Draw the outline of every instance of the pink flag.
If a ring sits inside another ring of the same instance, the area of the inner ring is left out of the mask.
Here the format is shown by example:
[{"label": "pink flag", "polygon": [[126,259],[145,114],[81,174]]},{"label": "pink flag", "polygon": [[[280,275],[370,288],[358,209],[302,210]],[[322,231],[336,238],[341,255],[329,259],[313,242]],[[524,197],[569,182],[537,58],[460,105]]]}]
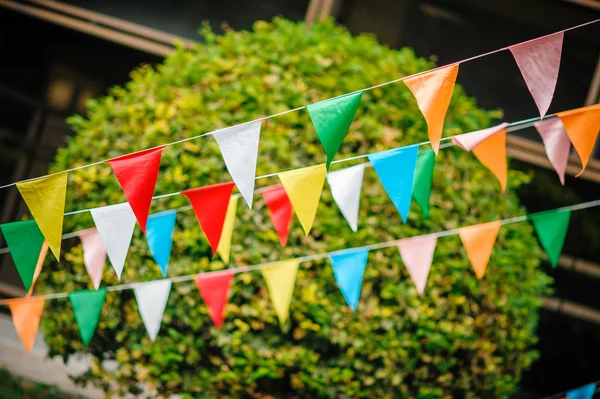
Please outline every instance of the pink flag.
[{"label": "pink flag", "polygon": [[543,141],[548,158],[558,175],[562,185],[564,185],[565,173],[570,152],[571,144],[562,122],[559,118],[552,118],[534,123],[534,125],[541,137]]},{"label": "pink flag", "polygon": [[96,228],[91,228],[78,232],[81,241],[84,254],[84,263],[95,289],[99,289],[106,258],[106,251],[102,240]]},{"label": "pink flag", "polygon": [[418,293],[422,296],[425,288],[437,240],[436,236],[430,235],[416,237],[400,240],[397,245],[403,261],[417,289]]},{"label": "pink flag", "polygon": [[564,34],[561,32],[556,34],[550,35],[521,44],[509,47],[509,49],[513,55],[528,88],[535,102],[541,117],[543,118],[547,112],[551,103],[555,89],[559,72]]},{"label": "pink flag", "polygon": [[502,124],[485,129],[480,130],[455,136],[452,138],[452,142],[460,147],[466,151],[471,151],[475,147],[493,135],[509,126],[509,123],[502,123]]}]

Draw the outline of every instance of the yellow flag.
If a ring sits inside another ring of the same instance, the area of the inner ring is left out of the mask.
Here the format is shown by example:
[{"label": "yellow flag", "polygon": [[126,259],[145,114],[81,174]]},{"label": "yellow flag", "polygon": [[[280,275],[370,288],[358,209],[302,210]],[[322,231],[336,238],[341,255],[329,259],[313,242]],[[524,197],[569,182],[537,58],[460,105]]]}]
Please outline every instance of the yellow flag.
[{"label": "yellow flag", "polygon": [[325,163],[313,166],[279,173],[278,176],[282,184],[306,235],[308,235],[312,227],[321,195],[327,171]]},{"label": "yellow flag", "polygon": [[232,239],[234,225],[238,200],[238,196],[232,196],[229,202],[219,242],[217,249],[217,252],[221,257],[226,264],[229,264],[230,260],[231,243]]},{"label": "yellow flag", "polygon": [[21,194],[38,226],[56,259],[60,260],[60,254],[64,211],[68,173],[66,172],[59,173],[28,181],[17,183],[17,187]]},{"label": "yellow flag", "polygon": [[294,290],[299,261],[293,260],[286,260],[261,269],[263,276],[266,281],[272,302],[281,325],[286,322],[289,314],[289,308]]}]

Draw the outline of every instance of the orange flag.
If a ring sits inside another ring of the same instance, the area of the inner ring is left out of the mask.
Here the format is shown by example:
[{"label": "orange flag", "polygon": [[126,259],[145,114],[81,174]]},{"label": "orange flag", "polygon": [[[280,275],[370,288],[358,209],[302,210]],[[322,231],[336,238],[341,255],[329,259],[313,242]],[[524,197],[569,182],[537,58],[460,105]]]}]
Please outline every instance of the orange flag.
[{"label": "orange flag", "polygon": [[441,139],[445,115],[449,106],[458,72],[459,68],[459,64],[457,63],[409,78],[403,81],[412,92],[427,123],[429,137],[433,150],[437,156],[440,140]]},{"label": "orange flag", "polygon": [[33,346],[40,321],[45,302],[44,299],[26,297],[17,299],[6,300],[12,315],[12,319],[16,330],[24,346],[27,353],[30,353]]},{"label": "orange flag", "polygon": [[26,296],[29,297],[32,295],[35,284],[40,273],[47,254],[47,252],[49,248],[47,241],[44,241],[41,249],[40,252],[34,273],[31,285],[28,292]]},{"label": "orange flag", "polygon": [[502,191],[505,191],[507,183],[507,171],[506,148],[506,129],[502,129],[472,149],[472,151],[482,164],[488,168],[497,178],[500,182]]},{"label": "orange flag", "polygon": [[577,175],[578,177],[584,172],[595,144],[600,128],[600,103],[586,107],[562,112],[556,114],[561,120],[572,144],[581,159],[582,169]]},{"label": "orange flag", "polygon": [[459,229],[459,235],[476,275],[479,279],[483,278],[499,229],[501,225],[501,221],[492,222],[466,227]]}]

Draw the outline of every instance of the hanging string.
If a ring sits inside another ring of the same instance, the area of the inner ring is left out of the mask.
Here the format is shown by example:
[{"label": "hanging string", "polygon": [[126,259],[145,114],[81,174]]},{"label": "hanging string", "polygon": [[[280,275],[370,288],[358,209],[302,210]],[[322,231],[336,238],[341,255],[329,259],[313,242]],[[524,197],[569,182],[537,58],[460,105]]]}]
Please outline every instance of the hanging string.
[{"label": "hanging string", "polygon": [[[574,26],[543,36],[500,48],[495,50],[458,61],[442,66],[385,82],[349,93],[333,97],[326,100],[332,100],[344,96],[372,90],[428,73],[453,65],[469,62],[484,57],[508,50],[512,47],[529,43],[553,35],[570,31],[600,22],[600,18]],[[194,136],[168,143],[146,149],[139,150],[125,155],[132,155],[147,150],[170,146],[193,140],[217,133],[232,127],[237,127],[277,117],[304,109],[306,105],[299,107],[262,117],[235,125]],[[70,172],[104,163],[110,159],[106,159],[92,163],[71,168],[63,171],[7,184],[0,186],[0,189],[11,187],[20,182],[24,182],[54,175],[65,172]]]},{"label": "hanging string", "polygon": [[[181,276],[152,280],[150,281],[159,281],[168,280],[174,283],[186,282],[194,280],[199,275],[213,275],[226,272],[235,274],[256,271],[265,268],[287,261],[295,261],[299,263],[303,263],[323,259],[335,254],[357,250],[375,250],[382,249],[394,246],[403,239],[397,239],[379,243],[332,251],[284,260],[268,262],[250,266],[232,267],[215,271],[202,272]],[[527,221],[531,218],[538,217],[550,212],[571,211],[576,211],[590,208],[600,206],[600,199],[592,201],[558,208],[499,220],[501,225],[505,225]],[[458,234],[461,228],[455,228],[438,232],[419,235],[409,237],[433,237],[440,238]],[[140,282],[136,282],[105,287],[108,292],[116,292],[135,288]],[[30,298],[48,300],[64,298],[68,297],[70,292],[62,292],[33,296]],[[0,305],[7,305],[6,300],[2,300]]]}]

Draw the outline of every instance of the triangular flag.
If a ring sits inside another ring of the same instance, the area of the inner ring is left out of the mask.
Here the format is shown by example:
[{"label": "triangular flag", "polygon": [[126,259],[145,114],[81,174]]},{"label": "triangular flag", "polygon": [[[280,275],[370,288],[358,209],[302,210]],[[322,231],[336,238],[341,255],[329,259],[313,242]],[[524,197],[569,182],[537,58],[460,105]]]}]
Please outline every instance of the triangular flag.
[{"label": "triangular flag", "polygon": [[418,149],[418,144],[391,150],[376,153],[368,155],[368,159],[372,164],[385,190],[402,217],[403,224],[407,221],[410,208]]},{"label": "triangular flag", "polygon": [[111,159],[107,161],[111,166],[116,177],[119,182],[143,232],[146,233],[146,224],[157,179],[163,147],[157,147]]},{"label": "triangular flag", "polygon": [[445,116],[451,100],[452,95],[459,69],[459,64],[457,63],[402,80],[413,94],[428,126],[428,135],[433,149],[436,155],[437,155],[442,134]]},{"label": "triangular flag", "polygon": [[225,308],[228,301],[229,293],[234,273],[231,271],[226,270],[222,272],[206,274],[198,274],[195,278],[196,284],[203,300],[208,308],[210,317],[217,328],[221,328],[224,320]]},{"label": "triangular flag", "polygon": [[560,118],[571,141],[581,160],[582,166],[582,171],[576,175],[579,176],[583,173],[587,165],[600,130],[600,103],[594,105],[573,110],[562,112],[555,114]]},{"label": "triangular flag", "polygon": [[418,295],[423,295],[432,262],[437,240],[434,235],[423,235],[425,236],[414,237],[400,240],[397,245],[402,259],[417,289]]},{"label": "triangular flag", "polygon": [[5,301],[11,312],[13,323],[18,334],[24,346],[26,353],[30,353],[33,346],[38,329],[45,302],[45,299],[26,297],[28,298],[11,299]]},{"label": "triangular flag", "polygon": [[78,325],[81,338],[86,347],[89,345],[94,334],[99,321],[106,295],[106,288],[102,288],[94,291],[90,290],[77,291],[69,293],[68,297],[71,302],[76,321]]},{"label": "triangular flag", "polygon": [[261,126],[261,120],[238,126],[235,126],[213,133],[213,136],[217,142],[222,154],[226,167],[242,196],[250,208],[252,207],[255,183],[257,158],[259,145]]},{"label": "triangular flag", "polygon": [[542,245],[548,256],[550,262],[553,267],[557,266],[563,247],[569,224],[571,211],[567,210],[568,211],[556,211],[545,213],[539,216],[532,217],[532,222]]},{"label": "triangular flag", "polygon": [[546,36],[517,45],[508,47],[514,58],[539,111],[541,117],[544,117],[551,103],[554,94],[559,72],[563,42],[564,33],[560,32],[555,34]]},{"label": "triangular flag", "polygon": [[280,173],[277,174],[281,182],[306,235],[308,235],[313,225],[321,195],[327,171],[325,164],[321,164]]},{"label": "triangular flag", "polygon": [[91,209],[90,212],[109,258],[119,280],[120,279],[133,235],[136,219],[128,202],[104,207]]},{"label": "triangular flag", "polygon": [[287,321],[289,314],[289,307],[293,294],[299,262],[295,260],[286,260],[270,265],[261,269],[261,271],[266,282],[271,299],[277,315],[282,326]]},{"label": "triangular flag", "polygon": [[219,244],[228,207],[234,186],[233,181],[219,184],[192,189],[180,192],[188,198],[199,222],[208,240],[214,256]]},{"label": "triangular flag", "polygon": [[545,148],[546,153],[551,164],[557,173],[561,183],[563,186],[565,182],[565,173],[567,166],[571,147],[571,143],[560,118],[553,118],[533,123],[536,129],[542,138]]},{"label": "triangular flag", "polygon": [[163,279],[142,283],[136,284],[133,289],[141,316],[150,339],[153,343],[159,332],[163,316],[168,300],[172,284],[169,279]]},{"label": "triangular flag", "polygon": [[502,191],[505,191],[507,183],[506,137],[506,128],[509,124],[503,123],[503,124],[489,128],[456,136],[451,140],[457,145],[467,151],[472,151],[479,161],[491,171],[497,178],[501,185]]},{"label": "triangular flag", "polygon": [[278,235],[282,246],[286,246],[293,215],[293,210],[292,205],[282,185],[278,185],[269,188],[263,192],[263,198],[269,210],[273,224]]},{"label": "triangular flag", "polygon": [[217,252],[221,257],[225,264],[229,264],[230,260],[231,245],[236,215],[237,206],[238,200],[238,196],[232,196],[229,202],[223,227],[218,247],[217,248]]},{"label": "triangular flag", "polygon": [[41,272],[49,247],[46,241],[44,241],[37,261],[31,285],[26,295],[29,298],[33,293],[34,287],[37,280]]},{"label": "triangular flag", "polygon": [[44,238],[35,220],[13,222],[0,225],[5,240],[7,244],[19,275],[24,285],[25,291],[29,291],[32,284],[36,267],[44,240]]},{"label": "triangular flag", "polygon": [[60,254],[62,238],[62,232],[68,175],[67,171],[55,174],[33,180],[16,183],[17,187],[39,227],[56,259],[60,261]]},{"label": "triangular flag", "polygon": [[330,187],[333,198],[353,231],[357,232],[359,207],[365,164],[360,164],[351,167],[328,173],[327,180]]},{"label": "triangular flag", "polygon": [[359,105],[363,92],[361,91],[354,93],[345,95],[316,103],[307,105],[308,113],[326,153],[327,157],[326,167],[329,169],[330,164],[340,147],[349,129]]},{"label": "triangular flag", "polygon": [[146,237],[149,248],[156,262],[160,269],[163,276],[166,276],[171,252],[173,235],[176,219],[176,211],[169,211],[150,215],[147,221],[147,232]]},{"label": "triangular flag", "polygon": [[361,290],[364,272],[367,262],[369,250],[354,250],[352,251],[339,252],[335,254],[330,254],[329,256],[336,281],[348,305],[352,310],[356,310],[360,299]]},{"label": "triangular flag", "polygon": [[433,174],[435,163],[435,154],[431,151],[427,151],[418,155],[416,163],[415,173],[412,196],[421,209],[425,217],[429,219],[429,204],[433,180]]},{"label": "triangular flag", "polygon": [[486,223],[462,228],[459,229],[459,235],[476,275],[479,279],[483,278],[499,230],[501,225],[500,221]]},{"label": "triangular flag", "polygon": [[92,228],[77,232],[82,243],[82,247],[84,256],[84,264],[93,284],[94,289],[98,289],[100,285],[104,266],[106,261],[106,251],[100,235],[97,228]]},{"label": "triangular flag", "polygon": [[592,399],[596,391],[596,383],[592,383],[585,385],[567,392],[566,397],[568,399]]}]

